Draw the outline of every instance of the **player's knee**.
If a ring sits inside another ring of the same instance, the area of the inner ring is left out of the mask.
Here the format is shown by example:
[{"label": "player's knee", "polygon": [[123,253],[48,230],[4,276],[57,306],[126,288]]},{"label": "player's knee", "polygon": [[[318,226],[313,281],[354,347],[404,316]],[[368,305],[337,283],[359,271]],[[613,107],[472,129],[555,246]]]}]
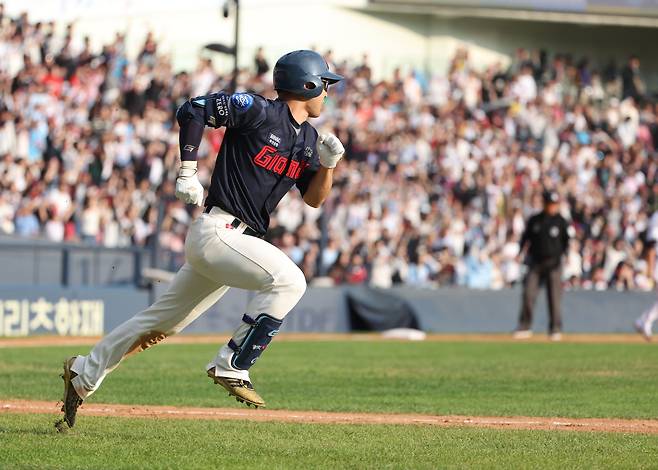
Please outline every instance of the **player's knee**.
[{"label": "player's knee", "polygon": [[294,265],[283,274],[279,276],[275,283],[278,288],[284,291],[289,295],[294,296],[300,299],[305,292],[307,285],[305,277],[302,271],[295,265]]},{"label": "player's knee", "polygon": [[298,277],[296,281],[296,288],[299,299],[300,298],[304,295],[305,291],[306,291],[307,285],[306,279],[304,273],[300,270],[298,269],[297,274],[298,272]]},{"label": "player's knee", "polygon": [[290,288],[293,294],[300,298],[304,295],[307,285],[305,277],[302,271],[296,266],[295,269],[291,271]]}]

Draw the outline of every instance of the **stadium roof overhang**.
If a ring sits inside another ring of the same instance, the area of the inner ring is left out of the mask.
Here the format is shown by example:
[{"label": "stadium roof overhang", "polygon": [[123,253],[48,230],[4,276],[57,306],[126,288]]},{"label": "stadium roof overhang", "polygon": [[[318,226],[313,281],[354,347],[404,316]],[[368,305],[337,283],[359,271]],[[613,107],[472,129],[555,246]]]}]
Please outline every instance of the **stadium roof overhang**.
[{"label": "stadium roof overhang", "polygon": [[607,25],[658,28],[658,0],[644,0],[639,8],[637,0],[619,0],[615,1],[597,0],[467,0],[460,1],[451,0],[367,0],[366,11],[408,14],[423,14],[450,17],[488,18],[598,25]]}]

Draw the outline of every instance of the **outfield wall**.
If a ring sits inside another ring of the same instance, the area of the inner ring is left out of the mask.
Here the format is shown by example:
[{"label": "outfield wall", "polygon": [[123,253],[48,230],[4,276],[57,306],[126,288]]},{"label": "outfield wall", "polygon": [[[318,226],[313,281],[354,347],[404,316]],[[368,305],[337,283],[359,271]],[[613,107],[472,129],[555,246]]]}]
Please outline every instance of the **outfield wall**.
[{"label": "outfield wall", "polygon": [[[1,286],[0,291],[0,336],[24,336],[46,334],[69,336],[96,336],[106,333],[148,305],[150,291],[131,288],[73,288],[20,286],[16,287]],[[520,301],[520,291],[516,289],[500,291],[485,291],[448,288],[438,290],[398,288],[389,291],[407,300],[417,315],[421,329],[429,332],[446,333],[464,332],[483,333],[509,332],[515,327]],[[565,332],[613,333],[632,332],[632,321],[655,301],[655,293],[644,293],[575,291],[565,293],[563,305]],[[287,318],[282,330],[289,332],[350,332],[350,324],[344,287],[331,288],[309,288],[303,298]],[[221,333],[231,331],[239,321],[252,293],[232,288],[216,305],[186,328],[187,333]],[[544,331],[547,324],[546,303],[543,294],[538,301],[535,330]],[[159,284],[152,294],[158,295],[166,289],[166,284]]]}]

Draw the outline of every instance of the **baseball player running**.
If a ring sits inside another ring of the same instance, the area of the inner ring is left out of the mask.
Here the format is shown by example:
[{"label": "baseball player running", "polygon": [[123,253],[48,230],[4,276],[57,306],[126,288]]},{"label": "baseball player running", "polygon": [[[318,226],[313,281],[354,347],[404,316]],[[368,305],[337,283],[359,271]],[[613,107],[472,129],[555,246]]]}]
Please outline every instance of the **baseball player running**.
[{"label": "baseball player running", "polygon": [[249,93],[216,93],[191,99],[179,108],[176,115],[180,128],[181,167],[176,183],[176,197],[187,203],[202,205],[204,189],[197,178],[197,153],[205,126],[227,128],[212,176],[204,213],[190,225],[185,246],[186,262],[176,275],[168,291],[152,305],[115,329],[96,344],[88,355],[70,357],[64,364],[63,419],[55,423],[59,430],[74,426],[77,409],[101,384],[105,377],[127,356],[142,351],[179,332],[216,302],[233,286],[256,292],[231,338],[206,365],[207,375],[239,401],[257,407],[266,404],[250,382],[249,370],[277,333],[285,316],[302,297],[307,285],[302,271],[280,250],[262,239],[269,225],[269,215],[292,186],[296,185],[308,206],[319,207],[327,197],[332,186],[333,171],[345,150],[336,135],[319,135],[306,119],[320,116],[329,86],[344,78],[331,72],[322,56],[308,49],[287,53],[277,61],[273,73],[278,100],[271,100]]}]

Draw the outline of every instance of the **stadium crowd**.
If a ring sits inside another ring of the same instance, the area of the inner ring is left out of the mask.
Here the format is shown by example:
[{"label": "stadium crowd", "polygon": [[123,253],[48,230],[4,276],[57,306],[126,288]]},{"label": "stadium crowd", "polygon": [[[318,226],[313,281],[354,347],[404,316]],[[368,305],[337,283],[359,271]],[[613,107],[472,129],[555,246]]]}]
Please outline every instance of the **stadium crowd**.
[{"label": "stadium crowd", "polygon": [[[462,285],[473,288],[502,288],[521,281],[524,267],[518,244],[527,216],[540,209],[543,188],[556,189],[562,197],[562,213],[572,222],[573,236],[565,261],[564,282],[574,289],[652,289],[656,277],[644,254],[658,234],[658,184],[654,157],[658,142],[658,108],[650,98],[641,77],[639,60],[632,56],[626,65],[597,68],[582,58],[518,49],[510,65],[492,64],[483,70],[474,66],[466,49],[459,49],[446,73],[432,76],[398,70],[383,80],[374,80],[366,55],[356,63],[336,60],[330,50],[325,57],[333,69],[349,78],[331,88],[327,111],[313,125],[334,131],[345,144],[347,155],[336,171],[335,188],[322,210],[309,208],[295,190],[285,197],[274,216],[267,238],[285,251],[312,280],[323,275],[338,283],[367,283],[383,287],[399,283],[415,286]],[[54,23],[32,23],[26,15],[10,19],[0,10],[0,234],[119,247],[157,242],[182,259],[186,226],[200,209],[183,205],[172,196],[178,167],[177,127],[173,113],[188,98],[227,88],[232,76],[218,73],[210,59],[201,59],[195,71],[175,73],[167,55],[160,54],[154,36],[147,36],[138,57],[128,57],[122,33],[99,51],[91,49],[89,37],[79,41],[72,25],[56,35]],[[240,71],[238,88],[273,97],[270,68],[261,51],[256,54],[253,69]],[[206,187],[224,133],[208,129],[200,153],[200,180]]]}]

